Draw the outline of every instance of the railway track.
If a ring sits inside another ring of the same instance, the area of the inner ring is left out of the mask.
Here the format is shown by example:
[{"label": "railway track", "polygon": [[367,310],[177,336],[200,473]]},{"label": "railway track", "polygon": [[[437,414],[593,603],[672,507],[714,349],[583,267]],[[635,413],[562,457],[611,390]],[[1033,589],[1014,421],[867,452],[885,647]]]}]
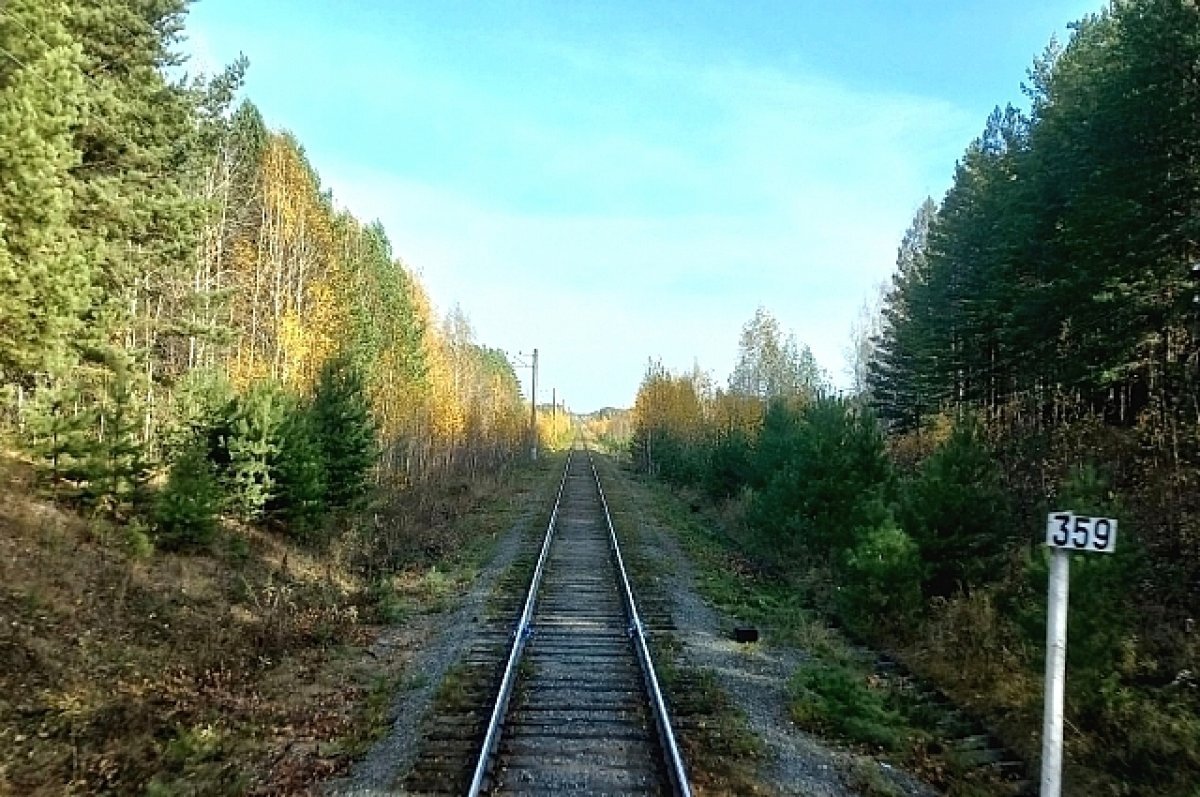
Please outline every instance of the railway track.
[{"label": "railway track", "polygon": [[[683,732],[691,750],[698,746],[705,756],[746,756],[746,752],[729,747],[711,701],[712,685],[689,665],[673,671],[672,719],[658,712],[641,654],[646,627],[661,641],[673,638],[672,599],[653,578],[645,584],[631,622],[632,598],[600,484],[586,449],[571,451],[544,533],[529,530],[512,569],[502,580],[461,659],[443,684],[440,703],[422,726],[422,747],[414,766],[394,786],[409,796],[544,794],[687,794],[689,787],[673,741],[665,741],[659,722]],[[894,659],[862,649],[863,656],[875,656],[875,677],[906,696],[936,741],[930,750],[953,761],[954,778],[973,783],[988,783],[993,794],[1027,795],[1033,787],[1025,766],[978,722],[961,712],[941,694],[925,686]]]},{"label": "railway track", "polygon": [[[598,476],[585,447],[571,450],[545,535],[540,544],[522,604],[504,603],[488,622],[477,646],[466,656],[462,709],[432,731],[425,755],[403,784],[408,793],[520,795],[557,794],[690,795],[686,774],[646,641],[644,623],[639,615]],[[506,645],[497,641],[506,625]]]}]

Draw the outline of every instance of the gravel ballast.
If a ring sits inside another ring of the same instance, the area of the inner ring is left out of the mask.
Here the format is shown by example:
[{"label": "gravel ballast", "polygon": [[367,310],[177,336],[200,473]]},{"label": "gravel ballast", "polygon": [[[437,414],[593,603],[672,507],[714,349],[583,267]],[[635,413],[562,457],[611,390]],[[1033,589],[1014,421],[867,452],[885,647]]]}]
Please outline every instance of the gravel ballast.
[{"label": "gravel ballast", "polygon": [[[750,730],[762,740],[769,754],[760,775],[768,788],[781,795],[804,795],[808,797],[846,797],[862,793],[852,787],[855,778],[850,774],[865,767],[877,767],[876,775],[899,793],[916,797],[937,795],[936,790],[890,765],[837,750],[796,726],[788,716],[788,681],[807,657],[805,651],[767,643],[739,644],[730,637],[735,618],[727,617],[706,602],[698,590],[695,568],[672,532],[660,526],[641,488],[622,474],[632,511],[636,517],[639,553],[651,563],[665,593],[670,598],[676,638],[683,646],[681,663],[688,667],[710,670],[731,701],[744,713]],[[615,469],[607,469],[612,479]]]},{"label": "gravel ballast", "polygon": [[487,600],[497,581],[512,564],[528,537],[535,532],[531,527],[539,515],[545,495],[535,491],[532,504],[525,509],[517,522],[500,534],[489,560],[459,604],[443,612],[419,616],[383,633],[371,647],[371,654],[382,657],[389,649],[406,648],[414,653],[405,670],[405,688],[396,697],[391,710],[393,722],[388,732],[351,771],[348,776],[328,784],[324,792],[331,797],[378,797],[401,794],[396,784],[413,765],[420,747],[420,725],[446,672],[460,659],[485,621]]}]

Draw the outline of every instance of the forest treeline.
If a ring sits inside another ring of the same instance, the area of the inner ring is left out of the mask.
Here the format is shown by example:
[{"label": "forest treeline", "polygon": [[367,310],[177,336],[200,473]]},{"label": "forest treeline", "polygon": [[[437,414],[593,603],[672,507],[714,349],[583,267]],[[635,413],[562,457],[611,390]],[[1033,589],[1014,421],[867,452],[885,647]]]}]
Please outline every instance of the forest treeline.
[{"label": "forest treeline", "polygon": [[988,719],[1009,744],[1037,763],[1041,709],[1046,577],[1044,530],[1047,511],[1065,509],[1119,518],[1122,535],[1115,556],[1076,555],[1072,567],[1067,716],[1068,781],[1074,793],[1190,795],[1200,780],[1200,698],[1195,618],[1200,610],[1200,345],[1200,8],[1183,0],[1122,0],[1074,25],[1068,42],[1050,45],[1028,72],[1028,109],[997,108],[956,166],[952,185],[940,202],[924,202],[899,247],[896,272],[877,317],[853,347],[856,389],[851,397],[833,396],[806,357],[762,311],[743,330],[738,365],[724,388],[701,372],[675,373],[652,363],[638,394],[631,447],[635,465],[716,502],[734,543],[856,634],[903,653],[909,664]]},{"label": "forest treeline", "polygon": [[527,446],[528,421],[515,372],[503,353],[477,343],[465,315],[457,309],[439,321],[414,273],[397,257],[380,223],[364,223],[337,206],[295,136],[270,128],[252,102],[237,100],[248,63],[244,58],[215,75],[189,76],[179,50],[188,3],[183,0],[10,0],[0,7],[0,369],[4,428],[20,449],[33,458],[56,494],[122,517],[145,516],[159,542],[176,545],[204,544],[221,513],[274,521],[303,537],[331,531],[325,511],[353,504],[373,480],[401,489],[498,467]]}]

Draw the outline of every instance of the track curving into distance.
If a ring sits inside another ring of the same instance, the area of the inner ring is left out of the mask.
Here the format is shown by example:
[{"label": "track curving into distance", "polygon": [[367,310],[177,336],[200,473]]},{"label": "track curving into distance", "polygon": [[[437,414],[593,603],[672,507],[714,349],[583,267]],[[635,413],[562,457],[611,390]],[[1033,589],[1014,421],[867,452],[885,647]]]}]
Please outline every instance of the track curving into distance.
[{"label": "track curving into distance", "polygon": [[523,795],[570,793],[589,794],[690,794],[685,771],[654,669],[599,479],[588,451],[577,446],[570,453],[554,510],[525,601],[468,794]]}]

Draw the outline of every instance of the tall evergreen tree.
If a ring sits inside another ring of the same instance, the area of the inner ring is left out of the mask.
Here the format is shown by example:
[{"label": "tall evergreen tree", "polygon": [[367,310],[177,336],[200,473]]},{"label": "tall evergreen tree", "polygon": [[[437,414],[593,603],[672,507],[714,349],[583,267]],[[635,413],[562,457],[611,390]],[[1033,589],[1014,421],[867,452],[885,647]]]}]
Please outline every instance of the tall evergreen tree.
[{"label": "tall evergreen tree", "polygon": [[1142,0],[1118,3],[1082,24],[1058,60],[1037,104],[1038,117],[1033,139],[1046,193],[1058,200],[1048,207],[1056,221],[1052,240],[1056,256],[1046,276],[1051,295],[1062,309],[1062,367],[1084,391],[1102,400],[1115,393],[1126,393],[1135,406],[1176,391],[1193,343],[1189,339],[1191,286],[1187,283],[1189,266],[1198,256],[1200,174],[1195,158],[1200,137],[1200,8],[1177,0]]},{"label": "tall evergreen tree", "polygon": [[881,416],[905,429],[944,404],[997,405],[1017,395],[1046,405],[1062,395],[1128,422],[1152,400],[1155,407],[1181,406],[1195,385],[1196,343],[1189,266],[1200,257],[1200,173],[1195,152],[1200,151],[1200,10],[1176,0],[1140,0],[1120,3],[1081,22],[1065,48],[1052,44],[1030,71],[1031,115],[998,109],[958,165],[953,184],[935,215],[927,205],[903,244],[894,286],[886,304],[872,384]]},{"label": "tall evergreen tree", "polygon": [[81,124],[85,95],[82,51],[66,27],[72,11],[66,2],[39,0],[11,0],[0,7],[0,378],[32,383],[34,374],[69,364],[68,343],[79,330],[83,313],[89,303],[89,261],[83,257],[74,227],[73,170],[82,159],[74,138]]},{"label": "tall evergreen tree", "polygon": [[884,302],[880,335],[876,342],[875,358],[870,365],[869,378],[872,397],[881,419],[899,428],[910,428],[919,424],[935,405],[930,376],[931,347],[929,326],[932,316],[923,293],[928,282],[927,248],[930,230],[936,220],[937,208],[932,199],[928,197],[919,208],[901,243],[897,255],[897,269]]},{"label": "tall evergreen tree", "polygon": [[933,304],[923,317],[928,329],[927,342],[934,355],[926,359],[936,386],[934,392],[942,401],[995,403],[1013,390],[1012,369],[1015,364],[1007,332],[1011,325],[1012,286],[1017,283],[1016,271],[1023,260],[1028,231],[1019,194],[1024,185],[1018,172],[1024,150],[1026,119],[1011,106],[1003,110],[996,108],[987,121],[983,134],[970,146],[956,171],[955,179],[938,212],[938,223],[931,228],[926,252],[928,301]]},{"label": "tall evergreen tree", "polygon": [[[194,255],[200,203],[187,189],[192,150],[196,142],[194,98],[181,83],[169,82],[164,70],[180,62],[173,49],[182,29],[187,0],[76,0],[68,20],[72,33],[82,45],[88,88],[84,123],[77,131],[75,143],[81,153],[72,223],[79,231],[87,259],[94,264],[97,293],[87,328],[93,333],[86,345],[98,351],[114,347],[145,354],[158,345],[163,319],[158,315],[159,299],[171,293],[189,272],[187,266]],[[154,359],[142,356],[139,363],[152,378]]]}]

